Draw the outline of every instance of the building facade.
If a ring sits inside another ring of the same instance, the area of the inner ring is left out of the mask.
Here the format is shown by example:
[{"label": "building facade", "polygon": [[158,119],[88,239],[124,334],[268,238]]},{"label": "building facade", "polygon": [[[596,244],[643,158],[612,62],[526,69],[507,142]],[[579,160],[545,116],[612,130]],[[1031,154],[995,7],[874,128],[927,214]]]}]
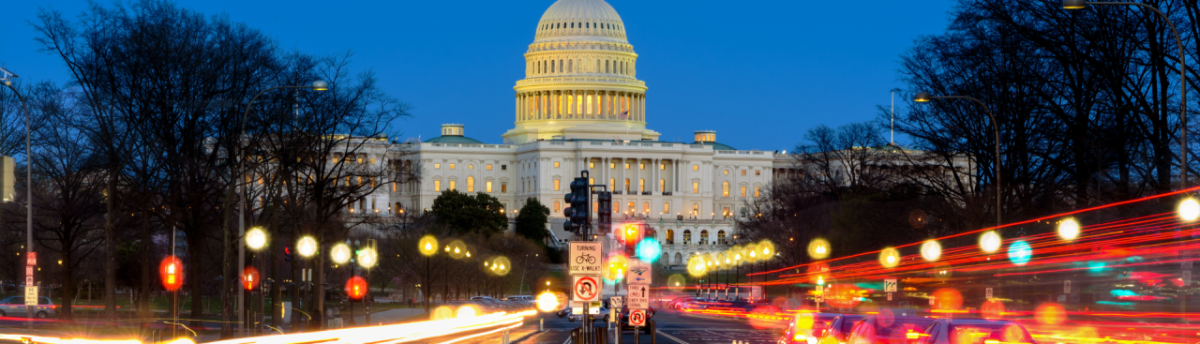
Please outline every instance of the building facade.
[{"label": "building facade", "polygon": [[603,0],[558,0],[544,13],[536,28],[534,40],[525,56],[525,78],[515,83],[515,127],[503,134],[499,143],[487,143],[467,137],[463,124],[443,124],[440,136],[421,142],[387,143],[370,147],[356,159],[388,161],[387,151],[403,152],[403,165],[419,168],[420,182],[393,186],[369,196],[354,212],[365,215],[427,211],[443,190],[490,194],[503,202],[510,221],[529,198],[537,199],[552,211],[548,227],[556,243],[574,239],[574,234],[562,231],[564,199],[572,180],[588,170],[591,185],[604,185],[613,192],[613,227],[632,222],[653,226],[663,247],[660,263],[683,266],[691,256],[724,251],[737,240],[736,220],[754,198],[762,197],[773,180],[794,172],[795,157],[770,151],[740,150],[717,142],[716,131],[698,130],[691,142],[658,142],[660,134],[648,128],[647,83],[637,79],[637,54],[626,38],[625,26],[616,11]]}]

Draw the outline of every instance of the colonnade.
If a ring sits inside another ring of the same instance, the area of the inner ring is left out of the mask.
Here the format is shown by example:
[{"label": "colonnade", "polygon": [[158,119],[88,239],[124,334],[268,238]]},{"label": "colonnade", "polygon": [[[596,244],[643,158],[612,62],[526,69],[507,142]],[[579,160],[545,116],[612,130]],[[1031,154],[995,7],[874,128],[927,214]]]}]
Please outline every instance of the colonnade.
[{"label": "colonnade", "polygon": [[[679,180],[681,179],[680,160],[668,159],[626,158],[612,157],[585,157],[581,160],[586,165],[580,166],[581,170],[586,169],[590,171],[595,184],[608,185],[610,191],[617,191],[627,195],[643,192],[649,192],[653,195],[662,195],[666,192],[674,192],[679,189]],[[646,174],[639,168],[641,163],[649,164],[650,173]],[[647,179],[649,177],[644,186],[640,187],[639,180]],[[630,181],[628,190],[625,185],[626,178]],[[631,163],[630,168],[626,169],[624,163]],[[610,164],[617,164],[613,168],[609,168]],[[592,163],[596,164],[595,168],[590,167]],[[666,168],[660,169],[665,164]]]},{"label": "colonnade", "polygon": [[598,119],[625,120],[645,122],[645,95],[641,93],[618,91],[592,90],[555,90],[553,91],[535,91],[516,94],[516,105],[517,121],[560,119]]}]

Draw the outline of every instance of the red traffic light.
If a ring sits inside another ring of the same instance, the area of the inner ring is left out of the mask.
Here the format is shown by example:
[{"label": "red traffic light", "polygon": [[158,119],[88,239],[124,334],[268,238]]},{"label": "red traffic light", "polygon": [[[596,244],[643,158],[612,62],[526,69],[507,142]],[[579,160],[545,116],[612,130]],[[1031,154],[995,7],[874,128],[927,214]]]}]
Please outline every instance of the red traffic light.
[{"label": "red traffic light", "polygon": [[167,291],[172,292],[179,290],[183,283],[183,268],[182,263],[176,256],[166,256],[160,263],[160,278],[164,287]]},{"label": "red traffic light", "polygon": [[244,288],[249,291],[254,290],[258,286],[260,282],[260,278],[259,273],[257,269],[251,266],[245,268],[242,274],[242,283]]},{"label": "red traffic light", "polygon": [[366,294],[367,290],[367,286],[366,282],[362,277],[358,276],[352,276],[347,282],[345,286],[345,291],[348,297],[353,300],[361,300]]}]

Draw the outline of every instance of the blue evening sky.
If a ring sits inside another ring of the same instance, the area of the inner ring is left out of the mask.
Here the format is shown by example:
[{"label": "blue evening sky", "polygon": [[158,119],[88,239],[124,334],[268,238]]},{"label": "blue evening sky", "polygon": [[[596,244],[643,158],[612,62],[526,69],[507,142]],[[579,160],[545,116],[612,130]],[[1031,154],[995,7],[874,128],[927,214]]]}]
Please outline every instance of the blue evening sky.
[{"label": "blue evening sky", "polygon": [[[807,129],[820,124],[833,126],[878,118],[877,106],[890,104],[889,90],[902,87],[897,74],[899,55],[908,49],[916,37],[942,32],[952,0],[868,1],[817,1],[609,0],[624,20],[630,41],[639,55],[638,78],[647,82],[647,120],[650,128],[663,134],[661,141],[690,141],[693,130],[717,129],[717,140],[740,149],[792,150]],[[234,21],[244,22],[276,38],[281,47],[320,55],[354,52],[353,69],[375,71],[384,90],[413,106],[412,117],[395,124],[404,137],[428,138],[439,135],[440,123],[465,123],[467,136],[495,144],[514,122],[513,84],[524,76],[523,54],[532,41],[537,21],[554,0],[357,1],[179,0],[180,6],[207,14],[227,13]],[[53,8],[73,17],[85,9],[87,2],[75,0],[8,0],[0,11],[0,65],[20,74],[25,82],[49,79],[63,84],[69,79],[61,60],[38,51],[31,25],[39,8]]]}]

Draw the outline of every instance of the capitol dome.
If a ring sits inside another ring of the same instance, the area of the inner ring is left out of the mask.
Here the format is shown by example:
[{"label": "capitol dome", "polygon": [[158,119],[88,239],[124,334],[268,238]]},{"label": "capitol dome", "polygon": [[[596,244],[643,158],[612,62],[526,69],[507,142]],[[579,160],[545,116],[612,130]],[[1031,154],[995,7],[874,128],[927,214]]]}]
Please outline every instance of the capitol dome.
[{"label": "capitol dome", "polygon": [[660,134],[646,128],[645,99],[647,88],[644,82],[636,78],[638,56],[627,39],[624,23],[614,8],[603,0],[558,0],[547,9],[537,24],[534,40],[525,54],[525,78],[516,82],[516,126],[503,135],[505,143],[522,143],[547,139],[657,140]]},{"label": "capitol dome", "polygon": [[619,15],[614,8],[603,0],[574,0],[570,1],[557,1],[545,12],[539,21],[535,37],[535,42],[544,42],[586,37],[592,40],[610,40],[614,42],[627,43],[624,24]]}]

